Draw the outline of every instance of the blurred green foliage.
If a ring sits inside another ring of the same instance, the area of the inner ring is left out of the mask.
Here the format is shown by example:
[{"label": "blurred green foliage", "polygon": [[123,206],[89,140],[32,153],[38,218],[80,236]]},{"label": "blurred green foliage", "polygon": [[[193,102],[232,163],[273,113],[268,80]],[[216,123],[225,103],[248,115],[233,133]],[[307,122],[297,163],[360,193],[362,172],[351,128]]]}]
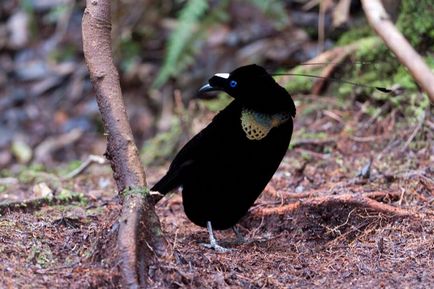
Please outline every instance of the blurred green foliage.
[{"label": "blurred green foliage", "polygon": [[233,99],[232,97],[225,93],[219,93],[216,98],[208,100],[202,100],[198,102],[200,107],[202,108],[203,107],[212,112],[218,112],[224,109]]},{"label": "blurred green foliage", "polygon": [[[370,102],[388,103],[406,116],[416,121],[421,116],[430,104],[428,97],[420,93],[417,85],[405,67],[401,65],[395,56],[372,31],[366,23],[354,28],[343,34],[337,42],[339,46],[357,43],[358,47],[356,54],[351,57],[351,62],[347,65],[343,65],[338,78],[346,79],[355,82],[375,86],[390,88],[397,85],[405,91],[397,95],[383,93],[372,88],[358,87],[337,83],[330,84],[330,90],[343,100],[354,94],[365,95]],[[434,2],[430,0],[417,1],[402,0],[398,19],[396,25],[404,35],[425,59],[429,66],[434,70]],[[294,78],[285,87],[292,92],[307,92],[311,87],[306,87],[300,79]],[[305,67],[298,67],[291,72],[300,73],[307,73]],[[315,71],[309,68],[308,72],[315,75]],[[356,63],[368,63],[368,65],[360,65]],[[311,83],[304,80],[304,83]]]},{"label": "blurred green foliage", "polygon": [[353,28],[339,37],[337,44],[338,46],[342,46],[347,45],[359,40],[367,37],[374,36],[374,33],[370,27],[366,22],[363,22],[363,25],[359,26],[357,26]]},{"label": "blurred green foliage", "polygon": [[54,61],[58,63],[60,63],[66,61],[74,60],[77,54],[77,51],[76,46],[68,43],[64,44],[51,52],[49,55],[49,58]]},{"label": "blurred green foliage", "polygon": [[267,0],[269,1],[259,0],[249,0],[248,2],[256,6],[268,19],[273,19],[272,24],[278,29],[283,29],[289,24],[289,20],[287,14],[283,1]]},{"label": "blurred green foliage", "polygon": [[[289,76],[291,77],[284,76],[281,80],[277,79],[279,83],[282,83],[285,88],[291,93],[309,93],[312,87],[314,79],[309,79],[308,77],[300,75],[301,76]],[[324,67],[320,66],[316,67],[308,66],[304,66],[300,65],[302,66],[298,66],[291,70],[291,73],[297,74],[301,74],[320,75],[321,69]],[[286,71],[280,71],[276,73],[285,73]],[[285,81],[285,78],[289,78],[289,81]]]},{"label": "blurred green foliage", "polygon": [[[168,40],[164,62],[159,74],[154,82],[154,86],[159,87],[165,83],[169,78],[185,68],[192,60],[192,55],[198,50],[197,35],[201,33],[200,28],[204,29],[204,25],[199,25],[207,10],[208,6],[208,0],[192,0],[187,2],[183,9],[179,12],[177,27],[171,34]],[[226,5],[228,1],[221,1]]]},{"label": "blurred green foliage", "polygon": [[122,50],[122,55],[121,68],[125,71],[129,71],[130,67],[132,67],[135,63],[139,56],[141,52],[142,48],[139,42],[135,41],[129,37],[125,37],[120,39],[119,48],[121,52]]},{"label": "blurred green foliage", "polygon": [[39,31],[38,26],[36,23],[36,18],[35,13],[33,9],[33,5],[31,4],[30,0],[20,0],[19,2],[22,9],[28,16],[29,17],[29,21],[28,26],[30,33],[32,39],[37,39],[39,34]]},{"label": "blurred green foliage", "polygon": [[[154,87],[159,87],[166,83],[169,78],[182,72],[190,64],[194,61],[194,56],[198,53],[210,27],[218,24],[227,22],[229,20],[228,9],[231,1],[225,0],[218,1],[215,7],[210,8],[207,0],[189,0],[180,11],[177,20],[176,28],[170,34],[166,47],[166,55],[164,59],[163,65],[154,83]],[[273,25],[278,29],[284,28],[289,22],[284,5],[281,1],[275,0],[264,1],[262,0],[248,0],[251,4],[256,6],[268,19],[272,20]]]},{"label": "blurred green foliage", "polygon": [[181,124],[181,120],[178,118],[172,118],[172,123],[168,131],[159,133],[155,137],[150,139],[146,141],[142,147],[141,152],[141,159],[145,166],[153,164],[155,165],[160,163],[166,160],[174,154],[178,148],[179,142],[181,138],[182,133]]},{"label": "blurred green foliage", "polygon": [[70,5],[65,4],[61,4],[61,5],[56,6],[50,10],[48,14],[44,17],[44,20],[48,23],[56,24],[60,19],[66,17],[69,12],[71,9]]},{"label": "blurred green foliage", "polygon": [[397,21],[397,26],[403,34],[416,49],[427,49],[434,53],[434,1],[430,0],[421,0],[417,1],[409,0],[402,0],[401,5],[401,12]]}]

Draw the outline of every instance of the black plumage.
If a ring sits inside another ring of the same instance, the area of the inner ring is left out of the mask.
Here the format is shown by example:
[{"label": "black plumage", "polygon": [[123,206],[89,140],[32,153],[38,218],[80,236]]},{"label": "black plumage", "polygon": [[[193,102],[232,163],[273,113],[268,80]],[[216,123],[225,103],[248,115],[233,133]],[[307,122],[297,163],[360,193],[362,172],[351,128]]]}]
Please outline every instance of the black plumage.
[{"label": "black plumage", "polygon": [[235,98],[227,107],[216,115],[210,124],[194,137],[182,148],[173,161],[167,173],[151,190],[165,194],[182,185],[183,204],[186,215],[195,224],[209,229],[212,238],[211,226],[215,229],[227,229],[232,227],[244,216],[263,190],[277,169],[288,147],[292,133],[295,114],[295,106],[288,92],[274,81],[272,77],[261,66],[249,65],[238,68],[229,74],[217,74],[210,79],[208,84],[201,88],[201,92],[220,89]]}]

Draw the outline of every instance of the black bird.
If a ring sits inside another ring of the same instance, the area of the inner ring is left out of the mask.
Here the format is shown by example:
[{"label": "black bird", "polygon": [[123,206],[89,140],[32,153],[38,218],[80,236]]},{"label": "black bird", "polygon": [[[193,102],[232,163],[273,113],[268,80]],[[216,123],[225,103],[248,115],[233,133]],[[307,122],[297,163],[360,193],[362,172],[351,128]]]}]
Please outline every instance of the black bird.
[{"label": "black bird", "polygon": [[151,190],[165,194],[182,185],[183,206],[187,217],[198,226],[207,227],[210,237],[209,247],[219,251],[227,250],[218,245],[212,233],[212,229],[223,230],[233,227],[247,212],[261,193],[277,169],[288,148],[293,129],[293,118],[297,112],[294,103],[288,92],[282,87],[260,66],[254,64],[237,68],[230,73],[217,73],[198,91],[202,93],[217,90],[227,92],[234,100],[223,110],[216,115],[210,124],[190,140],[178,153],[169,168],[167,173]]}]

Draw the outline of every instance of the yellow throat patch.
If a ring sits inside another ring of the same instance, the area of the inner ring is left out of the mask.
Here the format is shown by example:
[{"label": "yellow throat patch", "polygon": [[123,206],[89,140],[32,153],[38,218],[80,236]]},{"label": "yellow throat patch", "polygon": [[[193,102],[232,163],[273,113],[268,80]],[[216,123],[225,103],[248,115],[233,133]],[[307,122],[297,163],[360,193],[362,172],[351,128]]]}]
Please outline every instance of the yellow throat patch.
[{"label": "yellow throat patch", "polygon": [[245,133],[247,138],[251,140],[260,140],[266,137],[272,128],[277,127],[288,120],[291,117],[289,113],[266,114],[257,112],[247,109],[243,109],[241,115],[241,124],[242,128]]}]

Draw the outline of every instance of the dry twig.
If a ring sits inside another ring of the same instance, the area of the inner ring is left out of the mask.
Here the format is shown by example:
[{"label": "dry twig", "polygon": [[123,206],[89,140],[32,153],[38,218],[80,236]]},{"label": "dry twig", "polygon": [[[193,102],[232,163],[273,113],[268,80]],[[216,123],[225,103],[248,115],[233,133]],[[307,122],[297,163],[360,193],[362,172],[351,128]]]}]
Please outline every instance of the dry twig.
[{"label": "dry twig", "polygon": [[82,173],[85,169],[89,167],[91,164],[96,163],[101,165],[106,163],[106,159],[101,156],[95,155],[90,155],[79,167],[69,173],[65,176],[62,178],[65,180],[71,179]]}]

